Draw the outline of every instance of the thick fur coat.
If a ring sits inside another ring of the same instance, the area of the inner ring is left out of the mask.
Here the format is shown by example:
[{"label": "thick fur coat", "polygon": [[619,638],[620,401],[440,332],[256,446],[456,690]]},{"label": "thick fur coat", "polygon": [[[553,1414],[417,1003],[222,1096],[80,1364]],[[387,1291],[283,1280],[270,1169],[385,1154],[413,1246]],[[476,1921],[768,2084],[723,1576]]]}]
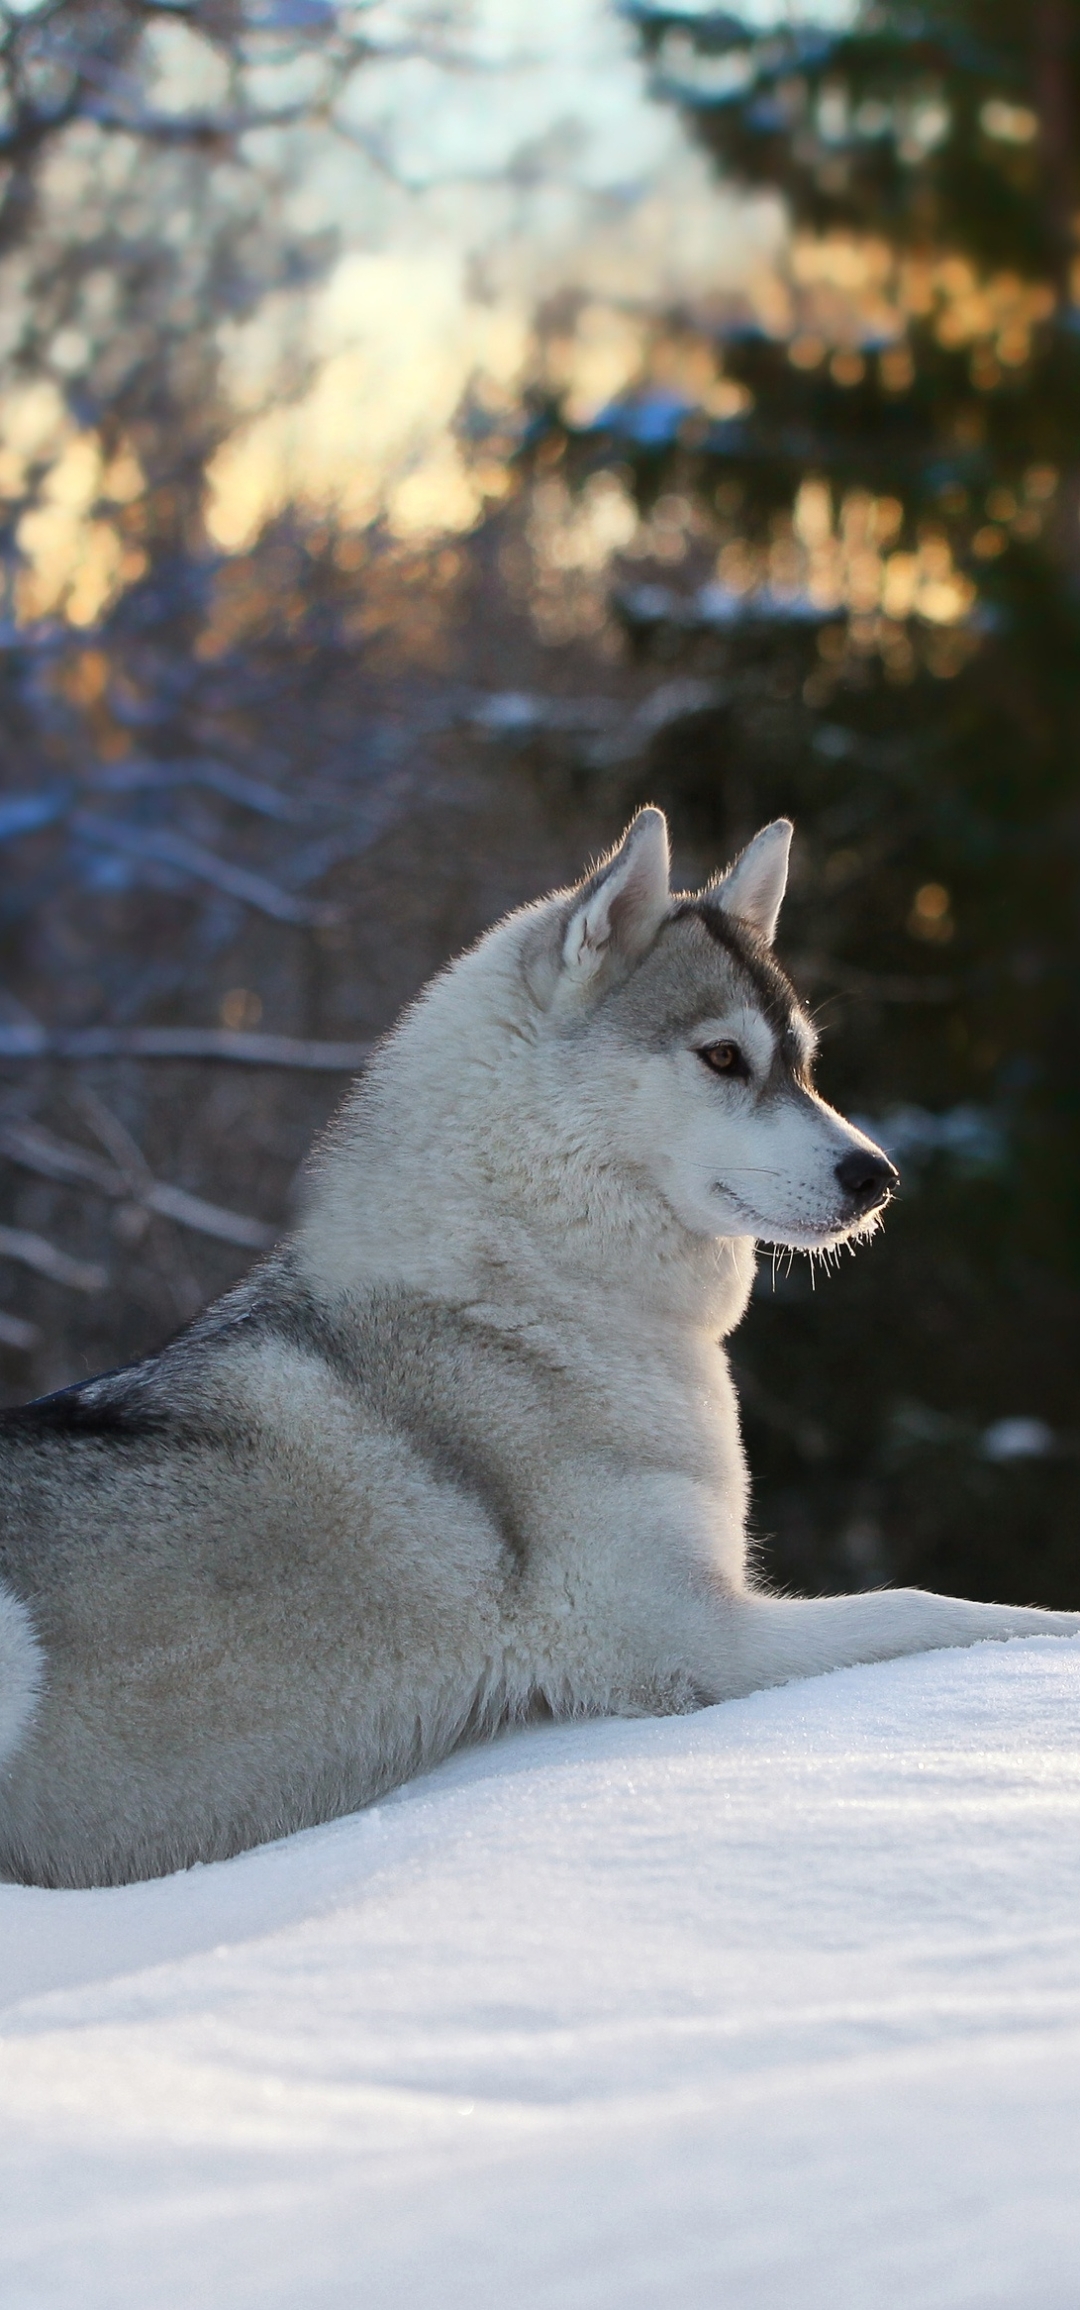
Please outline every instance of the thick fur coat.
[{"label": "thick fur coat", "polygon": [[756,1593],[746,1573],[747,1479],[723,1340],[746,1309],[758,1240],[817,1249],[873,1228],[896,1176],[882,1154],[812,1090],[812,1032],[770,946],[787,872],[788,823],[764,829],[726,877],[691,897],[670,896],[664,819],[647,810],[590,880],[508,917],[428,988],[386,1042],[316,1155],[303,1223],[253,1274],[157,1356],[0,1419],[0,1873],[49,1886],[116,1883],[208,1860],[362,1805],[460,1743],[533,1716],[678,1711],[847,1663],[994,1636],[1080,1629],[1078,1618],[899,1591],[803,1602]]}]

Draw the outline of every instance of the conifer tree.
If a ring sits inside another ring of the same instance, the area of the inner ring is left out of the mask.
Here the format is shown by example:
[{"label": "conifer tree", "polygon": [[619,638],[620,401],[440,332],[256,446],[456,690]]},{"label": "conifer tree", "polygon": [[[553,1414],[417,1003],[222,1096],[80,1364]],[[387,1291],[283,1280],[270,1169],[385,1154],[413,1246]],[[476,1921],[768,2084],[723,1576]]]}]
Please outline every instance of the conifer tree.
[{"label": "conifer tree", "polygon": [[761,321],[721,320],[716,353],[743,406],[709,420],[672,407],[667,429],[604,413],[644,495],[688,479],[727,529],[717,570],[738,592],[721,652],[733,701],[698,740],[653,765],[683,817],[716,832],[784,807],[801,819],[803,868],[787,928],[801,977],[834,1025],[824,1079],[839,1100],[888,1115],[908,1187],[880,1246],[815,1298],[800,1273],[757,1307],[741,1345],[762,1525],[777,1571],[811,1585],[895,1577],[980,1593],[1075,1601],[1077,1569],[1068,1500],[1080,1438],[1075,1386],[1080,1245],[1074,1184],[1080,1133],[1077,760],[1080,749],[1080,208],[1075,133],[1080,114],[1080,12],[1067,0],[974,0],[921,8],[875,5],[838,30],[802,23],[764,30],[729,15],[643,0],[634,10],[658,94],[677,104],[725,177],[782,193],[792,225],[787,307]]}]

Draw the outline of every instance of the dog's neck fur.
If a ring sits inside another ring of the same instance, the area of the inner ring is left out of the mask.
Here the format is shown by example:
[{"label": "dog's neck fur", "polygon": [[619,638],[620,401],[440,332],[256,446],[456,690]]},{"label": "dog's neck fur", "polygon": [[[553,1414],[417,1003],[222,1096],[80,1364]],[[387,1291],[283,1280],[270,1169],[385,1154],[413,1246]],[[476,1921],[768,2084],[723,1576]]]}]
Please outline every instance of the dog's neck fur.
[{"label": "dog's neck fur", "polygon": [[[744,1312],[755,1268],[752,1239],[701,1237],[684,1227],[651,1179],[613,1159],[604,1102],[590,1110],[586,1054],[572,1034],[553,1036],[529,984],[528,955],[558,910],[550,900],[502,923],[424,992],[376,1057],[364,1083],[330,1132],[317,1160],[297,1244],[301,1263],[333,1297],[350,1296],[381,1283],[438,1290],[453,1299],[577,1306],[585,1280],[618,1321],[615,1302],[658,1321],[706,1328],[715,1339],[731,1330]],[[576,1096],[559,1098],[570,1081]]]}]

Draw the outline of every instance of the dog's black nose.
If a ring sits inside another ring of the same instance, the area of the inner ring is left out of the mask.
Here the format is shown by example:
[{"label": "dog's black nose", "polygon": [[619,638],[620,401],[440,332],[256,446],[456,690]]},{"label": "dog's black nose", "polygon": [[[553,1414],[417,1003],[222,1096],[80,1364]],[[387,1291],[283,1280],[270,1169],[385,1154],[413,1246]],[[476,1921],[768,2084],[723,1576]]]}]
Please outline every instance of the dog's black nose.
[{"label": "dog's black nose", "polygon": [[836,1176],[856,1215],[862,1216],[881,1205],[899,1184],[899,1173],[886,1157],[870,1149],[857,1148],[849,1152],[836,1164]]}]

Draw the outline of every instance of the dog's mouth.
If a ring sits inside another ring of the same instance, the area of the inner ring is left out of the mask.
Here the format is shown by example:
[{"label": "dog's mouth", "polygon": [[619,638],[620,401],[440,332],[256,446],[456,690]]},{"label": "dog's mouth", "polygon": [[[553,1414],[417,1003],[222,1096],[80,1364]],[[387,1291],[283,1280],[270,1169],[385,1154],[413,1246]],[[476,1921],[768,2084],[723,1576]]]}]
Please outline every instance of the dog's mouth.
[{"label": "dog's mouth", "polygon": [[892,1197],[892,1188],[886,1188],[877,1201],[867,1209],[847,1214],[836,1214],[823,1221],[795,1220],[787,1222],[767,1218],[747,1204],[724,1180],[712,1182],[712,1193],[722,1196],[746,1226],[746,1233],[764,1245],[810,1252],[829,1250],[874,1234]]},{"label": "dog's mouth", "polygon": [[712,1192],[723,1197],[740,1216],[747,1220],[747,1233],[757,1233],[760,1228],[767,1224],[726,1182],[720,1180],[712,1182]]}]

